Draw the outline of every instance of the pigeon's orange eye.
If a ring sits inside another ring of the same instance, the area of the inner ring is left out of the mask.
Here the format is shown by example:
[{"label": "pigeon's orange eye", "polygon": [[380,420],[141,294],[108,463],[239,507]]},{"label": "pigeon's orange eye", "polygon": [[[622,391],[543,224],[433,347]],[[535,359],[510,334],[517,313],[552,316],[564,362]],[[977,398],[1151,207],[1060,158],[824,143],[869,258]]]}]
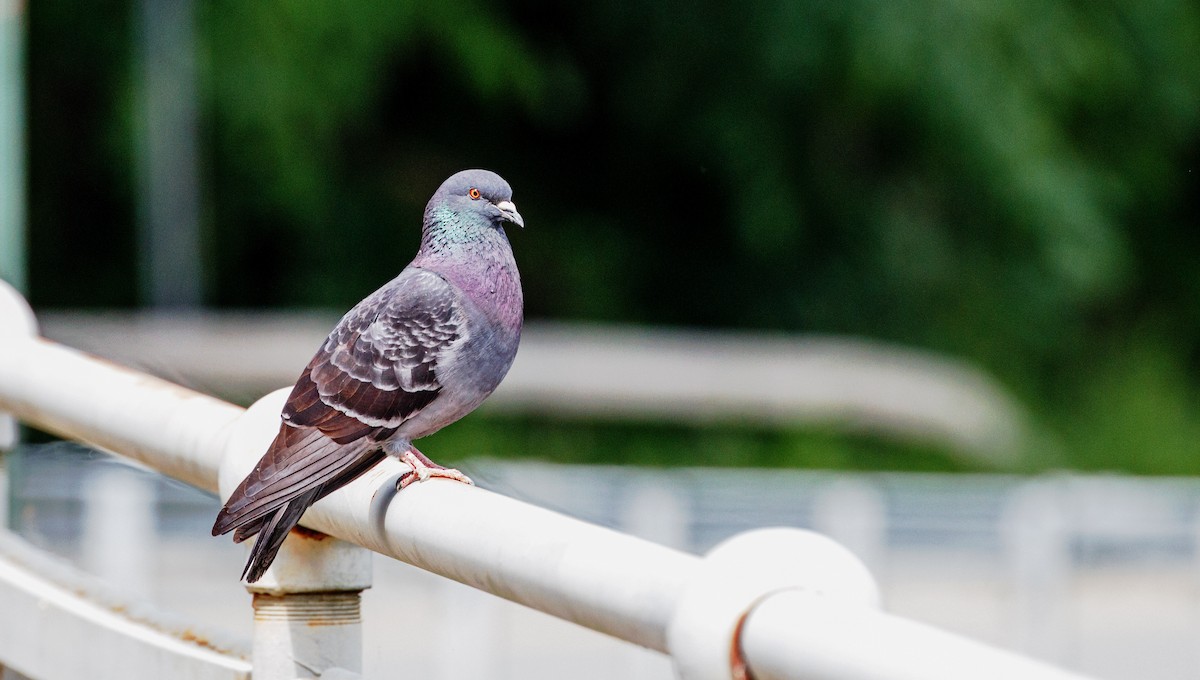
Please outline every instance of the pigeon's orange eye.
[{"label": "pigeon's orange eye", "polygon": [[473,187],[469,189],[468,194],[471,199],[476,200],[481,199],[481,192],[476,188]]}]

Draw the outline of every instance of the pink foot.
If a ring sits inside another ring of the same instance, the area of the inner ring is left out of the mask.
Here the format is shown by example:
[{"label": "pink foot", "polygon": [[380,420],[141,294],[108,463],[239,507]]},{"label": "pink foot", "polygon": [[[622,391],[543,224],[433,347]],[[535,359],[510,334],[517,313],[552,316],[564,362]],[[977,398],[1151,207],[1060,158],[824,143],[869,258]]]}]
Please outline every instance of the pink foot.
[{"label": "pink foot", "polygon": [[416,481],[424,481],[432,477],[439,477],[453,480],[473,486],[473,481],[458,470],[444,467],[437,464],[413,447],[400,456],[400,460],[411,466],[412,470],[402,475],[397,483],[397,490],[401,490]]}]

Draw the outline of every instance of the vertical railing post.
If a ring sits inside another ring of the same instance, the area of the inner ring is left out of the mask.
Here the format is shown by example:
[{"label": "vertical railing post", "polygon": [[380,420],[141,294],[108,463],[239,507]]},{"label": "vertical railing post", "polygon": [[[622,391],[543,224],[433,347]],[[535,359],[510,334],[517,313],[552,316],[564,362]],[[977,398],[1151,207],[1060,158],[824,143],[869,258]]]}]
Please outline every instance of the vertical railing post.
[{"label": "vertical railing post", "polygon": [[1069,488],[1062,480],[1038,479],[1023,484],[1012,492],[1001,517],[1003,535],[1009,568],[1011,594],[1008,599],[1012,618],[1011,628],[1017,633],[1011,644],[1023,653],[1062,663],[1071,647],[1067,615],[1069,611],[1064,604],[1071,592],[1070,514],[1064,506]]},{"label": "vertical railing post", "polygon": [[371,553],[365,549],[320,533],[298,528],[286,540],[276,560],[261,580],[246,587],[253,594],[254,628],[252,662],[255,680],[290,680],[294,678],[319,678],[336,669],[343,678],[362,673],[362,643],[361,592],[371,584]]},{"label": "vertical railing post", "polygon": [[887,553],[888,527],[888,514],[886,501],[880,490],[872,483],[848,476],[838,476],[822,486],[815,494],[813,500],[813,529],[831,538],[854,553],[867,567],[876,578],[880,578]]},{"label": "vertical railing post", "polygon": [[[8,351],[10,345],[36,337],[38,331],[35,317],[28,304],[16,288],[0,279],[0,352]],[[0,533],[9,528],[10,495],[10,484],[6,460],[7,453],[18,444],[19,427],[16,419],[0,411]],[[0,224],[0,246],[20,240],[11,231],[6,239],[3,233],[7,225]],[[0,17],[0,21],[17,23],[19,16]],[[16,252],[11,255],[23,263],[24,252]],[[15,3],[4,10],[16,14]],[[6,676],[4,666],[0,662],[0,677]],[[6,25],[3,30],[11,31],[14,26]],[[0,139],[0,145],[4,145],[4,140]],[[16,276],[20,283],[21,274]]]},{"label": "vertical railing post", "polygon": [[[371,552],[365,548],[298,526],[284,542],[274,562],[259,581],[246,587],[253,596],[254,632],[252,659],[254,680],[291,680],[295,678],[347,678],[362,674],[361,592],[371,586]],[[267,448],[279,427],[279,414],[288,390],[279,390],[260,399],[237,420],[218,478],[222,497],[226,499]]]},{"label": "vertical railing post", "polygon": [[[0,352],[10,351],[9,347],[14,344],[27,341],[37,336],[38,330],[35,316],[26,301],[16,289],[4,281],[0,279]],[[8,475],[5,460],[6,453],[17,445],[19,431],[17,421],[11,416],[0,411],[0,530],[8,528],[8,516],[10,503]]]},{"label": "vertical railing post", "polygon": [[83,490],[83,523],[81,541],[82,563],[85,569],[128,594],[148,596],[153,582],[151,566],[154,562],[154,547],[157,543],[157,528],[155,518],[156,490],[151,476],[122,465],[97,466],[86,478]]}]

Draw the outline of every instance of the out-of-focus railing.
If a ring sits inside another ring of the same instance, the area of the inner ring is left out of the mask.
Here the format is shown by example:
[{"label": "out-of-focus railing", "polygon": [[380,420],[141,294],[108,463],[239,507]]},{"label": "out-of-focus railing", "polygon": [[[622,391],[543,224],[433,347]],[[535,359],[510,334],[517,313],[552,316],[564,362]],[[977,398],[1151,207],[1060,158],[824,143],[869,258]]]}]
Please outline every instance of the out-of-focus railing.
[{"label": "out-of-focus railing", "polygon": [[[1027,433],[1024,414],[1015,400],[988,374],[962,361],[901,346],[846,337],[765,335],[722,331],[677,330],[534,322],[527,324],[514,367],[484,408],[618,419],[753,423],[771,425],[810,422],[834,422],[888,436],[936,444],[961,455],[995,461],[1018,455]],[[199,385],[214,385],[238,394],[259,394],[294,381],[336,319],[313,313],[248,313],[207,311],[187,313],[51,313],[42,319],[47,337],[174,380]]]}]

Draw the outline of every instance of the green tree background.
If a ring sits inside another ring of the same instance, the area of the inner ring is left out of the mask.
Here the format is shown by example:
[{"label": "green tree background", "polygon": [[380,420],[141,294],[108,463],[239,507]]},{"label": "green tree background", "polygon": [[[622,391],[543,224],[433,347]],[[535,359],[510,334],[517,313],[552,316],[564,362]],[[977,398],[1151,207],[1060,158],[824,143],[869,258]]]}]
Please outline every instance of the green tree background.
[{"label": "green tree background", "polygon": [[[924,347],[974,360],[994,373],[1029,405],[1046,437],[1024,464],[1169,473],[1200,473],[1200,5],[1188,0],[947,2],[780,0],[749,3],[654,1],[563,5],[539,2],[423,4],[361,0],[343,3],[215,1],[197,4],[207,301],[217,307],[347,307],[404,266],[415,247],[420,209],[442,178],[462,167],[490,167],[508,178],[530,227],[513,238],[525,278],[529,317],[857,334]],[[41,307],[135,306],[133,135],[137,125],[133,7],[128,2],[84,3],[46,0],[29,5],[30,208],[32,300]],[[462,426],[462,435],[516,450],[551,451],[544,442],[582,433],[593,444],[579,456],[685,462],[696,441],[722,441],[721,462],[906,467],[954,466],[951,458],[830,438],[827,432],[714,431],[514,420]]]}]

